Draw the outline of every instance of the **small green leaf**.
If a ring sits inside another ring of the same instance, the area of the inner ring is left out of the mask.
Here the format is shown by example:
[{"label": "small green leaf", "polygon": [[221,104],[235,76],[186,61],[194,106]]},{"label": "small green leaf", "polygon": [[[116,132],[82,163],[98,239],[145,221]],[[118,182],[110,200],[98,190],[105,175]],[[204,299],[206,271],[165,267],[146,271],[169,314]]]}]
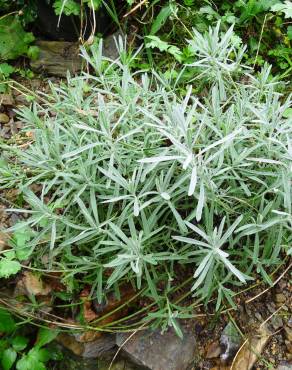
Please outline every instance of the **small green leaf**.
[{"label": "small green leaf", "polygon": [[12,332],[15,328],[15,322],[13,318],[10,313],[6,310],[2,308],[0,308],[0,332],[8,333]]},{"label": "small green leaf", "polygon": [[283,114],[284,119],[285,118],[289,118],[292,117],[292,108],[289,108],[285,110]]},{"label": "small green leaf", "polygon": [[16,369],[19,370],[46,370],[46,368],[44,364],[44,362],[48,361],[50,357],[50,353],[47,350],[38,348],[39,347],[34,347],[16,363]]},{"label": "small green leaf", "polygon": [[155,35],[165,23],[166,21],[172,13],[172,8],[169,3],[161,9],[156,18],[152,24],[150,32],[151,35]]},{"label": "small green leaf", "polygon": [[58,331],[56,330],[44,328],[41,328],[38,333],[38,335],[36,345],[38,348],[42,347],[47,344],[51,342],[57,337],[58,333]]},{"label": "small green leaf", "polygon": [[14,363],[17,357],[17,355],[16,351],[12,348],[8,348],[3,352],[2,356],[1,363],[3,370],[10,370]]},{"label": "small green leaf", "polygon": [[7,278],[11,276],[11,275],[15,275],[17,273],[21,270],[21,266],[19,262],[17,261],[10,260],[7,258],[2,258],[0,262],[0,278]]},{"label": "small green leaf", "polygon": [[65,0],[67,1],[61,0],[55,0],[53,6],[57,15],[62,15],[63,13],[67,16],[73,15],[78,16],[80,13],[80,4],[79,4],[73,0]]},{"label": "small green leaf", "polygon": [[31,46],[28,48],[27,55],[30,59],[34,60],[38,59],[40,50],[39,47],[35,46]]},{"label": "small green leaf", "polygon": [[24,225],[14,232],[12,239],[12,245],[16,253],[16,257],[21,261],[28,259],[32,252],[32,250],[28,243],[31,239],[33,235],[33,231],[28,226],[24,224]]},{"label": "small green leaf", "polygon": [[94,10],[98,10],[102,4],[102,0],[88,0],[84,1],[86,2],[89,8],[93,8]]},{"label": "small green leaf", "polygon": [[0,77],[1,75],[4,76],[6,78],[10,76],[14,71],[15,70],[13,66],[12,66],[7,63],[1,63],[0,66]]},{"label": "small green leaf", "polygon": [[28,343],[28,338],[21,336],[14,336],[12,340],[12,344],[13,348],[17,351],[21,351],[25,349]]},{"label": "small green leaf", "polygon": [[287,36],[289,40],[292,40],[292,26],[291,25],[287,27]]}]

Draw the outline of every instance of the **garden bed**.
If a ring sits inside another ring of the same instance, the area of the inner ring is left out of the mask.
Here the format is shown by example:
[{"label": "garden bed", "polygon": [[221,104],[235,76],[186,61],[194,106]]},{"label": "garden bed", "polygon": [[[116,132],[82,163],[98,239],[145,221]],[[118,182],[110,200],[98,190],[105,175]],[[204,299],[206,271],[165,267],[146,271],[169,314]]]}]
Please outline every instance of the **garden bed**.
[{"label": "garden bed", "polygon": [[[169,365],[169,370],[193,368],[228,369],[277,367],[291,361],[291,286],[288,281],[291,249],[291,98],[287,93],[287,83],[272,75],[272,68],[266,64],[255,70],[246,65],[246,50],[231,28],[223,30],[219,22],[205,34],[194,29],[186,42],[188,55],[183,57],[180,49],[157,38],[153,30],[146,43],[149,61],[152,49],[171,56],[180,64],[167,72],[164,68],[137,68],[145,56],[119,35],[115,43],[119,54],[103,54],[102,42],[96,41],[81,48],[84,70],[79,75],[48,81],[34,80],[24,86],[16,80],[9,85],[13,94],[2,93],[0,119],[1,130],[0,195],[1,250],[0,277],[6,284],[1,291],[1,304],[17,317],[27,319],[36,325],[47,325],[50,329],[39,330],[34,343],[24,340],[20,350],[14,339],[17,326],[7,312],[2,309],[4,340],[0,352],[6,361],[36,362],[36,369],[54,359],[47,354],[41,357],[45,346],[55,340],[79,356],[98,358],[116,353],[124,354],[116,366],[125,366],[125,355],[138,366],[159,370]],[[154,31],[163,27],[158,21],[153,23]],[[32,359],[36,351],[39,357]]]}]

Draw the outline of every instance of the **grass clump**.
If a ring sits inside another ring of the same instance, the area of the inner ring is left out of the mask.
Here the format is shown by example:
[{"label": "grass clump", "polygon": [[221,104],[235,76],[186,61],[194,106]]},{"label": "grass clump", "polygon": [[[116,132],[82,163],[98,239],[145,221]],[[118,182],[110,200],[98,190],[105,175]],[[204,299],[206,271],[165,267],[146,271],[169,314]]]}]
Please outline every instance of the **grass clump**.
[{"label": "grass clump", "polygon": [[[84,284],[91,283],[93,293],[100,302],[107,293],[129,282],[137,289],[145,288],[144,295],[153,299],[162,307],[171,307],[166,291],[191,270],[194,276],[191,290],[195,296],[202,297],[207,301],[216,294],[218,309],[223,300],[232,301],[232,288],[259,276],[270,284],[269,271],[272,266],[280,264],[291,243],[291,118],[288,113],[290,101],[277,92],[278,82],[270,77],[270,67],[266,65],[258,75],[240,63],[245,50],[238,44],[234,45],[232,28],[220,35],[219,25],[203,35],[195,31],[189,45],[195,59],[194,64],[183,67],[193,70],[193,77],[182,93],[177,93],[178,80],[166,79],[156,72],[131,71],[131,66],[139,51],[131,55],[120,38],[118,43],[120,58],[114,61],[102,57],[102,43],[81,54],[94,72],[71,78],[60,86],[51,85],[51,95],[43,96],[44,104],[34,103],[31,109],[23,108],[18,113],[34,139],[25,149],[2,143],[2,187],[20,186],[26,205],[21,211],[30,216],[12,229],[15,233],[29,227],[30,235],[23,246],[14,243],[15,254],[29,260],[33,267],[63,271],[63,279],[71,289],[77,289]],[[193,93],[198,80],[205,85],[200,96]]]}]

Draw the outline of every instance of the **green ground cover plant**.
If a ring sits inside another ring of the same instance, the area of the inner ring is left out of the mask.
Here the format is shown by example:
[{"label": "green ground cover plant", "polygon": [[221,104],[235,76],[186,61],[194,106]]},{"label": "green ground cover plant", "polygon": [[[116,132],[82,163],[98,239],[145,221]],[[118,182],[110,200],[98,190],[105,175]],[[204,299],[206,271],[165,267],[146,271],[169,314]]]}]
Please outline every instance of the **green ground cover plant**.
[{"label": "green ground cover plant", "polygon": [[33,330],[28,331],[27,321],[26,324],[26,328],[20,321],[16,321],[8,311],[0,307],[0,329],[1,333],[0,344],[0,359],[1,369],[6,370],[14,369],[21,370],[45,370],[46,368],[45,364],[50,360],[57,360],[62,358],[60,353],[54,347],[46,348],[48,344],[54,340],[58,333],[56,330],[41,328],[38,331],[36,336]]},{"label": "green ground cover plant", "polygon": [[[141,51],[130,52],[121,38],[117,42],[121,57],[115,61],[102,57],[102,41],[81,52],[93,72],[70,78],[59,86],[51,84],[51,94],[41,96],[41,103],[34,102],[31,107],[19,110],[18,115],[25,124],[23,135],[28,130],[33,138],[24,151],[14,144],[1,143],[0,189],[20,188],[19,205],[10,210],[29,216],[8,231],[14,233],[10,250],[1,254],[0,276],[6,278],[20,270],[22,264],[28,261],[33,268],[50,271],[62,271],[62,278],[69,291],[80,290],[85,283],[92,286],[91,295],[101,302],[108,292],[115,291],[118,295],[120,287],[129,282],[146,297],[156,302],[160,309],[158,316],[159,322],[173,325],[179,333],[175,317],[184,314],[168,294],[182,275],[193,274],[191,293],[207,302],[216,296],[218,310],[223,302],[232,303],[233,292],[248,281],[259,278],[271,285],[270,270],[282,264],[287,254],[291,254],[291,166],[292,152],[291,97],[281,93],[286,86],[271,76],[271,67],[265,64],[258,74],[242,63],[245,47],[235,41],[233,27],[221,33],[220,23],[203,34],[194,29],[188,47],[193,62],[182,67],[176,79],[154,70],[148,73],[133,69]],[[181,85],[181,76],[191,68],[193,78]]]},{"label": "green ground cover plant", "polygon": [[[168,63],[159,63],[160,58],[155,58],[155,51],[149,50],[150,47],[160,52],[168,53],[170,57],[175,56],[178,62],[186,62],[189,56],[187,44],[185,40],[189,37],[194,26],[201,32],[205,32],[209,26],[214,26],[219,19],[223,29],[227,30],[231,24],[235,24],[235,33],[238,40],[248,45],[248,49],[244,56],[245,64],[259,68],[267,61],[273,65],[273,74],[279,73],[284,77],[288,77],[292,70],[291,51],[292,27],[291,23],[292,13],[292,2],[288,0],[266,0],[262,1],[248,0],[222,0],[214,2],[207,0],[162,1],[152,0],[139,2],[131,0],[87,0],[82,2],[75,0],[52,0],[48,1],[57,15],[61,17],[76,16],[85,17],[86,9],[97,11],[102,8],[111,15],[114,24],[127,30],[127,25],[133,23],[137,25],[138,37],[143,35],[149,47],[147,51],[148,60],[143,57],[138,64],[138,69],[147,63],[151,66],[155,63],[161,68],[168,67],[171,63],[171,57]],[[12,31],[0,33],[0,60],[5,61],[21,56],[37,57],[37,49],[29,44],[35,39],[29,32],[23,37],[24,30],[30,31],[37,16],[36,6],[37,0],[18,0],[14,2],[1,0],[0,5],[0,28],[6,17]],[[7,38],[14,41],[7,44]],[[125,13],[131,15],[124,18]],[[3,49],[4,41],[7,46]],[[98,22],[97,18],[94,23]]]},{"label": "green ground cover plant", "polygon": [[[273,73],[280,73],[284,76],[289,76],[291,69],[291,14],[292,4],[290,0],[284,1],[273,0],[265,1],[243,0],[234,1],[224,0],[214,2],[210,1],[192,1],[186,0],[181,2],[177,1],[158,1],[147,2],[148,6],[143,8],[140,13],[134,15],[138,24],[143,23],[144,34],[151,37],[153,47],[156,43],[157,50],[161,50],[162,42],[179,49],[180,55],[178,61],[186,61],[188,57],[188,48],[185,39],[190,37],[191,30],[194,26],[201,32],[205,32],[209,26],[214,26],[219,19],[223,29],[227,30],[231,24],[236,24],[234,29],[238,40],[248,45],[244,58],[245,64],[259,68],[267,61],[273,65]],[[148,56],[151,64],[155,61],[159,65],[159,58]],[[166,67],[165,62],[159,66]]]}]

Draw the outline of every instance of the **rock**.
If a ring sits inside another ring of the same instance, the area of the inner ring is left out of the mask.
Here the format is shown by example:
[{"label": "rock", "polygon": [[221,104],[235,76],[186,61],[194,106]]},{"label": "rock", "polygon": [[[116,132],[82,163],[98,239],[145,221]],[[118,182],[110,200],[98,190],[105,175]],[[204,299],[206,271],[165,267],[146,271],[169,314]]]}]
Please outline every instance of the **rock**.
[{"label": "rock", "polygon": [[[79,44],[75,42],[57,41],[43,41],[37,41],[36,44],[40,50],[39,59],[30,61],[30,65],[33,70],[39,72],[44,72],[49,75],[62,77],[66,77],[68,71],[73,75],[79,72],[82,67],[82,59],[79,54]],[[118,37],[122,35],[120,32],[116,32],[116,33],[106,38],[103,42],[103,55],[108,58],[115,59],[119,56],[115,41]]]},{"label": "rock", "polygon": [[98,365],[98,360],[96,359],[85,359],[81,357],[66,353],[64,349],[62,347],[62,352],[64,352],[64,356],[62,360],[59,362],[58,360],[58,365],[57,369],[68,370],[85,370],[83,369],[90,370],[95,370],[99,369]]},{"label": "rock", "polygon": [[232,359],[236,353],[240,346],[241,342],[241,337],[238,331],[232,322],[230,321],[226,326],[224,329],[220,339],[220,343],[224,348],[224,352],[221,356],[222,361],[226,362]]},{"label": "rock", "polygon": [[292,342],[287,340],[285,340],[285,344],[289,353],[292,354]]},{"label": "rock", "polygon": [[57,341],[76,355],[81,356],[84,358],[96,358],[107,353],[112,350],[115,346],[115,336],[110,334],[102,333],[98,333],[101,335],[94,340],[89,342],[81,342],[76,339],[76,335],[64,333],[60,333],[56,339]]},{"label": "rock", "polygon": [[95,341],[97,339],[102,335],[102,333],[96,330],[88,330],[83,332],[74,334],[75,339],[79,342],[84,343]]},{"label": "rock", "polygon": [[249,340],[243,345],[237,353],[235,359],[234,358],[232,369],[238,369],[251,370],[253,367],[257,359],[261,354],[271,334],[265,325]]},{"label": "rock", "polygon": [[283,326],[283,322],[282,318],[278,315],[274,315],[271,319],[270,322],[273,328],[276,330],[282,327]]},{"label": "rock", "polygon": [[282,362],[284,363],[280,363],[277,369],[278,370],[292,370],[292,364],[286,363],[288,362]]},{"label": "rock", "polygon": [[0,107],[1,105],[8,106],[13,106],[14,104],[14,100],[12,95],[10,94],[0,94]]},{"label": "rock", "polygon": [[292,342],[292,329],[290,327],[286,326],[284,329],[285,331],[285,335],[288,341]]},{"label": "rock", "polygon": [[216,341],[211,343],[210,343],[208,347],[207,348],[206,355],[206,359],[210,359],[219,357],[221,353],[221,347],[218,341]]},{"label": "rock", "polygon": [[30,104],[25,95],[20,94],[16,96],[15,99],[16,105],[23,106],[29,106],[29,104]]},{"label": "rock", "polygon": [[84,350],[82,354],[82,357],[87,358],[96,358],[103,354],[107,353],[108,352],[113,348],[115,347],[115,336],[108,334],[103,334],[101,337],[92,342],[84,343]]},{"label": "rock", "polygon": [[97,370],[133,370],[138,369],[137,367],[124,359],[120,359],[122,360],[116,360],[111,366],[111,360],[100,360],[98,363],[98,368],[94,369]]},{"label": "rock", "polygon": [[275,301],[279,304],[285,303],[286,302],[286,298],[284,294],[282,293],[277,293],[275,296]]},{"label": "rock", "polygon": [[261,322],[263,321],[263,319],[260,313],[259,312],[255,312],[254,316],[255,316],[258,321]]},{"label": "rock", "polygon": [[266,306],[269,312],[272,314],[276,311],[276,308],[273,302],[269,303],[267,303]]},{"label": "rock", "polygon": [[84,350],[84,344],[77,341],[74,337],[74,336],[64,333],[62,333],[57,336],[56,341],[61,344],[61,345],[67,349],[68,349],[73,353],[78,356],[81,356]]},{"label": "rock", "polygon": [[5,126],[1,129],[0,130],[0,137],[5,139],[9,139],[11,136],[10,131],[10,127],[7,125]]},{"label": "rock", "polygon": [[39,41],[35,43],[40,49],[39,59],[29,62],[32,69],[38,72],[44,72],[50,75],[55,75],[61,77],[66,77],[68,70],[71,74],[75,74],[81,70],[82,63],[82,59],[79,55],[79,47],[78,43],[61,41]]},{"label": "rock", "polygon": [[69,370],[109,370],[109,368],[112,370],[138,370],[138,368],[134,365],[125,359],[120,356],[117,357],[111,367],[112,358],[115,354],[115,351],[113,351],[107,355],[99,358],[84,358],[80,356],[75,355],[70,351],[60,345],[60,350],[63,354],[63,358],[57,365],[56,369]]},{"label": "rock", "polygon": [[118,43],[119,36],[120,37],[124,38],[125,37],[121,31],[117,31],[117,32],[107,37],[103,42],[103,55],[106,57],[114,60],[118,58],[119,57],[119,53],[116,46],[116,42]]},{"label": "rock", "polygon": [[9,116],[4,113],[0,113],[0,123],[7,124],[10,120]]},{"label": "rock", "polygon": [[117,345],[122,348],[123,353],[130,357],[137,365],[145,367],[152,370],[185,370],[193,359],[196,342],[194,334],[189,330],[182,328],[183,334],[183,339],[180,339],[176,334],[173,329],[169,329],[162,334],[158,329],[142,331],[136,333],[132,337],[129,333],[117,335]]}]

